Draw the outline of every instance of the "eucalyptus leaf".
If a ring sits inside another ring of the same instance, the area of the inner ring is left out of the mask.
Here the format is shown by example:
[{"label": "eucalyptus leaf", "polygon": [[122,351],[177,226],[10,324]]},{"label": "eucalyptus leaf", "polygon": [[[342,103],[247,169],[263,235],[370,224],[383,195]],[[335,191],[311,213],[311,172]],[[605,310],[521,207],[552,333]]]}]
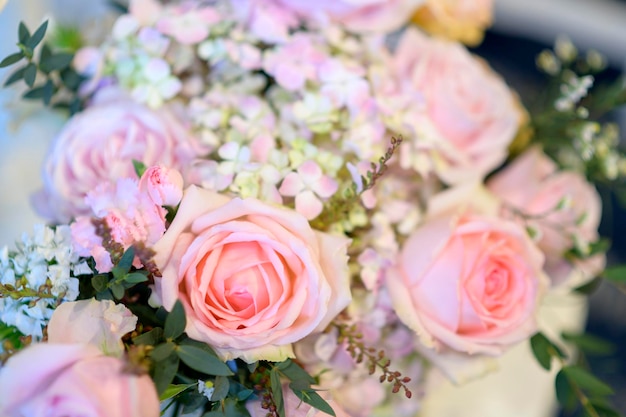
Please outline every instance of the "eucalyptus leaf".
[{"label": "eucalyptus leaf", "polygon": [[109,280],[107,275],[105,274],[96,274],[98,275],[94,275],[91,279],[91,283],[94,289],[98,292],[104,291],[104,290],[108,288],[108,284]]},{"label": "eucalyptus leaf", "polygon": [[576,334],[564,332],[561,337],[565,340],[575,344],[579,349],[588,354],[603,355],[607,355],[613,353],[616,349],[615,345],[608,341],[589,334]]},{"label": "eucalyptus leaf", "polygon": [[156,327],[149,331],[138,336],[133,339],[133,343],[137,345],[149,345],[153,346],[157,344],[163,340],[163,328]]},{"label": "eucalyptus leaf", "polygon": [[604,396],[613,394],[614,392],[611,387],[593,375],[588,371],[578,366],[573,365],[564,367],[562,371],[567,377],[582,389],[588,392],[592,395]]},{"label": "eucalyptus leaf", "polygon": [[214,382],[214,390],[211,396],[210,401],[220,401],[224,399],[228,395],[230,387],[230,383],[228,378],[224,376],[217,376]]},{"label": "eucalyptus leaf", "polygon": [[604,278],[613,282],[626,283],[626,264],[617,266],[606,268],[602,274]]},{"label": "eucalyptus leaf", "polygon": [[166,338],[171,339],[175,339],[182,335],[185,329],[186,325],[186,320],[184,308],[180,300],[177,300],[173,307],[171,312],[168,315],[165,321],[164,332]]},{"label": "eucalyptus leaf", "polygon": [[279,372],[277,368],[273,368],[270,372],[270,385],[274,402],[276,406],[277,412],[280,417],[285,417],[284,401],[283,399],[282,384],[280,378]]},{"label": "eucalyptus leaf", "polygon": [[202,350],[203,350],[208,353],[217,358],[218,357],[214,350],[208,345],[207,344],[203,342],[197,341],[188,337],[185,337],[179,341],[180,346],[181,345],[186,345],[193,346]]},{"label": "eucalyptus leaf", "polygon": [[125,276],[124,281],[131,284],[136,284],[148,281],[148,278],[145,273],[139,272],[135,272],[129,274]]},{"label": "eucalyptus leaf", "polygon": [[118,283],[114,283],[110,285],[110,289],[115,299],[120,300],[124,297],[125,293],[125,290],[124,286]]},{"label": "eucalyptus leaf", "polygon": [[55,88],[54,84],[52,80],[48,79],[42,88],[43,92],[43,101],[45,105],[49,105],[55,92]]},{"label": "eucalyptus leaf", "polygon": [[33,87],[34,84],[36,79],[37,71],[37,66],[33,63],[29,63],[26,67],[23,75],[25,83],[30,87]]},{"label": "eucalyptus leaf", "polygon": [[315,391],[310,389],[311,390],[294,391],[295,395],[301,400],[306,403],[319,410],[334,417],[336,415],[334,411],[330,405]]},{"label": "eucalyptus leaf", "polygon": [[582,285],[575,288],[574,289],[573,291],[582,294],[589,295],[596,291],[598,289],[602,282],[602,278],[601,277],[597,277]]},{"label": "eucalyptus leaf", "polygon": [[564,408],[566,410],[570,411],[574,409],[577,401],[575,393],[570,383],[562,369],[557,374],[555,381],[555,390],[557,398],[559,402]]},{"label": "eucalyptus leaf", "polygon": [[158,362],[163,360],[170,356],[174,352],[176,345],[171,342],[167,342],[162,344],[158,345],[151,351],[150,355],[153,360]]},{"label": "eucalyptus leaf", "polygon": [[196,386],[198,384],[183,384],[169,385],[160,396],[159,399],[161,402],[167,400],[176,396],[182,392],[188,389]]},{"label": "eucalyptus leaf", "polygon": [[43,99],[45,94],[45,90],[43,86],[39,86],[41,87],[37,87],[27,90],[22,96],[22,98],[32,100],[36,100]]},{"label": "eucalyptus leaf", "polygon": [[552,357],[555,352],[555,345],[541,333],[536,333],[530,340],[532,352],[539,363],[543,368],[549,371],[551,367]]},{"label": "eucalyptus leaf", "polygon": [[85,78],[79,74],[71,68],[64,68],[60,73],[62,82],[68,89],[73,91],[77,90]]},{"label": "eucalyptus leaf", "polygon": [[65,52],[57,53],[51,55],[44,60],[40,64],[42,71],[46,72],[59,71],[67,68],[73,60],[74,56],[73,54]]},{"label": "eucalyptus leaf", "polygon": [[11,74],[7,79],[4,84],[5,88],[6,87],[22,79],[23,79],[25,71],[27,67],[28,66],[25,66],[18,69]]},{"label": "eucalyptus leaf", "polygon": [[120,268],[126,272],[130,271],[135,254],[135,250],[133,246],[130,246],[124,253],[121,258],[117,265]]},{"label": "eucalyptus leaf", "polygon": [[24,43],[26,46],[32,49],[36,48],[36,47],[41,41],[45,35],[48,26],[48,22],[46,19],[46,21],[42,23],[29,39],[25,42]]},{"label": "eucalyptus leaf", "polygon": [[147,168],[145,164],[143,162],[133,159],[132,161],[135,172],[137,176],[137,177],[141,178],[146,170]]},{"label": "eucalyptus leaf", "polygon": [[171,355],[164,360],[157,362],[154,367],[153,380],[156,386],[157,390],[159,396],[164,393],[173,380],[178,370],[179,363],[179,359],[177,355]]},{"label": "eucalyptus leaf", "polygon": [[278,364],[277,368],[290,380],[294,382],[304,382],[310,384],[315,384],[315,379],[307,372],[297,364],[290,359],[287,360]]},{"label": "eucalyptus leaf", "polygon": [[20,22],[18,28],[18,39],[20,43],[25,45],[30,37],[30,32],[26,26],[23,22]]},{"label": "eucalyptus leaf", "polygon": [[192,369],[208,375],[225,376],[231,376],[233,373],[224,362],[207,352],[194,346],[186,345],[179,345],[176,350],[176,352],[183,363],[184,363]]},{"label": "eucalyptus leaf", "polygon": [[3,68],[11,65],[19,61],[23,58],[24,58],[24,54],[22,52],[19,52],[12,54],[3,59],[0,63],[0,68]]}]

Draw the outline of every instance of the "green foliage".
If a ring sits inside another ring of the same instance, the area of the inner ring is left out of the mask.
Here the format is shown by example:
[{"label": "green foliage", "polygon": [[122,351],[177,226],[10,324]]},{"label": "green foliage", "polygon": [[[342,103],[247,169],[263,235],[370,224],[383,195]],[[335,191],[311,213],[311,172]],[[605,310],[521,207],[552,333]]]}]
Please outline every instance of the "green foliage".
[{"label": "green foliage", "polygon": [[603,271],[602,276],[606,279],[613,282],[622,284],[626,283],[626,265],[620,265],[616,266],[607,268]]},{"label": "green foliage", "polygon": [[[9,86],[19,81],[23,81],[28,88],[21,97],[27,100],[41,100],[44,105],[67,109],[73,114],[82,108],[82,100],[78,97],[77,90],[84,79],[70,67],[74,54],[67,51],[55,51],[47,44],[42,44],[48,28],[47,20],[32,33],[21,21],[18,28],[18,51],[11,54],[0,61],[0,68],[7,67],[27,61],[11,73],[5,82],[4,87]],[[41,48],[37,59],[35,56],[35,49]]]},{"label": "green foliage", "polygon": [[164,334],[166,338],[172,340],[177,338],[182,335],[186,326],[186,321],[185,312],[182,304],[178,299],[173,307],[171,312],[168,315],[165,321]]},{"label": "green foliage", "polygon": [[191,345],[180,345],[175,349],[176,353],[182,362],[186,364],[190,368],[194,370],[207,375],[222,376],[230,376],[234,374],[227,365],[218,358],[205,350]]},{"label": "green foliage", "polygon": [[586,354],[595,355],[608,355],[614,353],[616,349],[615,345],[606,340],[594,336],[589,334],[576,334],[564,332],[561,336],[563,340],[574,344],[579,349]]},{"label": "green foliage", "polygon": [[[541,333],[537,333],[530,339],[532,350],[540,365],[546,370],[550,369],[552,361],[556,359],[559,363],[561,368],[555,377],[555,390],[558,401],[566,411],[574,411],[579,405],[583,410],[585,414],[592,417],[613,416],[614,411],[608,402],[606,397],[613,394],[611,387],[580,366],[566,363],[565,356],[558,346]],[[575,343],[580,347],[585,347],[596,351],[605,349],[606,345],[597,339],[590,336],[565,334],[563,338],[568,341]]]}]

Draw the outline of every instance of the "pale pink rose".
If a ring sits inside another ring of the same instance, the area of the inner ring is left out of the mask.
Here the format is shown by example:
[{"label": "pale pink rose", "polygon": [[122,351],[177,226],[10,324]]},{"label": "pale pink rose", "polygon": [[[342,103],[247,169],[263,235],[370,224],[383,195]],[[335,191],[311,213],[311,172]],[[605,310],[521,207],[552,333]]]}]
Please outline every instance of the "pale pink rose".
[{"label": "pale pink rose", "polygon": [[154,203],[159,206],[177,206],[182,197],[183,185],[183,177],[177,170],[169,169],[163,166],[153,166],[146,170],[139,182],[139,187],[140,191],[148,194]]},{"label": "pale pink rose", "polygon": [[317,1],[303,0],[276,0],[281,4],[295,11],[306,21],[315,21],[323,23],[328,20],[343,26],[352,32],[391,32],[399,28],[409,20],[415,10],[422,4],[424,0],[321,0]]},{"label": "pale pink rose", "polygon": [[[316,409],[300,400],[287,385],[283,385],[283,397],[286,417],[330,417],[330,415],[326,413]],[[260,400],[254,400],[246,402],[246,407],[251,417],[266,417],[268,414],[268,410],[261,407],[262,404]],[[325,399],[334,411],[336,417],[349,417],[351,416],[334,401],[328,398],[328,394],[321,390],[320,393]]]},{"label": "pale pink rose", "polygon": [[440,36],[453,40],[457,40],[470,45],[475,45],[481,42],[485,30],[492,22],[494,0],[426,0],[426,4],[422,6],[414,16],[413,21],[421,26],[431,33]]},{"label": "pale pink rose", "polygon": [[124,347],[122,337],[136,328],[137,318],[123,304],[116,304],[110,300],[101,300],[90,299],[71,302],[65,302],[58,306],[54,311],[48,325],[48,342],[65,344],[82,343],[96,346],[105,354],[119,357],[124,353]]},{"label": "pale pink rose", "polygon": [[401,321],[417,333],[423,345],[439,350],[445,347],[461,353],[498,355],[502,353],[508,346],[528,338],[536,331],[535,314],[547,280],[542,271],[544,257],[528,236],[524,228],[514,222],[501,219],[496,216],[497,208],[482,189],[473,186],[449,190],[432,198],[425,222],[412,233],[404,244],[396,266],[387,274],[387,285],[393,305]]},{"label": "pale pink rose", "polygon": [[393,75],[406,95],[421,93],[421,116],[411,121],[416,136],[415,143],[408,143],[400,149],[403,167],[420,171],[422,160],[416,156],[427,151],[430,160],[435,161],[434,171],[447,183],[453,184],[482,178],[506,159],[508,146],[516,135],[520,115],[515,97],[503,81],[482,61],[472,55],[460,44],[427,37],[415,29],[408,29],[402,37],[392,61]]},{"label": "pale pink rose", "polygon": [[598,228],[601,216],[601,200],[593,185],[586,181],[584,177],[574,171],[559,171],[555,163],[538,148],[531,148],[496,175],[488,183],[488,188],[503,200],[503,211],[523,224],[537,232],[537,244],[546,256],[545,269],[554,284],[564,283],[574,269],[578,269],[589,279],[602,270],[604,263],[602,255],[582,260],[568,260],[564,254],[578,245],[584,246],[599,239]]},{"label": "pale pink rose", "polygon": [[79,344],[53,344],[43,343],[33,345],[11,357],[0,370],[0,415],[4,417],[48,417],[79,416],[108,417],[156,417],[160,416],[159,401],[155,386],[148,375],[136,375],[125,370],[125,362],[117,358],[105,356],[94,346]]},{"label": "pale pink rose", "polygon": [[183,168],[202,150],[197,147],[188,125],[175,114],[166,108],[153,111],[127,98],[102,96],[108,98],[92,106],[72,118],[56,138],[45,160],[43,173],[44,179],[44,190],[34,198],[37,211],[43,216],[58,222],[68,222],[71,218],[90,212],[84,196],[99,185],[122,178],[136,178],[132,161],[137,160],[148,166],[160,164],[172,168]]},{"label": "pale pink rose", "polygon": [[279,206],[269,205],[254,199],[234,199],[192,186],[186,190],[176,216],[164,236],[153,248],[157,252],[154,260],[162,275],[156,282],[156,287],[166,309],[171,309],[177,299],[181,300],[187,315],[186,332],[194,339],[205,342],[214,347],[222,359],[241,358],[249,362],[260,359],[281,361],[294,355],[291,344],[314,332],[323,330],[336,315],[347,306],[351,298],[346,253],[349,240],[312,230],[305,218],[294,211]]}]

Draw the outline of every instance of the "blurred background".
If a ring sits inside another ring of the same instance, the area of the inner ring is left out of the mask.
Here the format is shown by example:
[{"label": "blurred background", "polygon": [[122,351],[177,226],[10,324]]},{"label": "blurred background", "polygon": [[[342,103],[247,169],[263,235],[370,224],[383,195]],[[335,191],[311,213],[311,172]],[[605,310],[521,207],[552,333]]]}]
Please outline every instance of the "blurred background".
[{"label": "blurred background", "polygon": [[[604,0],[495,0],[495,24],[475,52],[484,57],[520,95],[525,103],[529,103],[542,87],[545,77],[535,69],[535,57],[541,50],[551,47],[557,36],[566,34],[580,50],[595,49],[607,57],[610,68],[605,77],[612,80],[626,68],[626,1]],[[19,92],[0,89],[0,246],[11,245],[23,232],[32,230],[32,226],[38,219],[28,203],[29,196],[41,186],[40,168],[48,145],[64,121],[63,117],[33,105],[16,105]],[[465,416],[488,417],[546,417],[556,415],[552,383],[553,377],[544,373],[530,356],[528,345],[515,348],[503,361],[499,373],[460,389],[444,384],[425,406],[427,417],[461,417]],[[588,358],[595,373],[615,388],[614,404],[626,415],[626,295],[609,285],[603,285],[590,299],[588,318],[586,324],[588,332],[615,342],[616,353],[608,357]],[[21,19],[33,30],[45,17],[53,17],[61,23],[88,22],[91,30],[97,30],[108,8],[105,0],[10,0],[0,16],[0,58],[14,52],[18,25]],[[600,233],[613,241],[609,264],[626,263],[626,212],[609,196],[604,201],[605,211]],[[574,327],[583,325],[587,305],[579,299],[557,300],[546,320],[552,324]],[[626,131],[626,111],[618,111],[610,116]],[[6,70],[0,69],[0,81],[6,77]],[[28,124],[19,123],[28,116]]]}]

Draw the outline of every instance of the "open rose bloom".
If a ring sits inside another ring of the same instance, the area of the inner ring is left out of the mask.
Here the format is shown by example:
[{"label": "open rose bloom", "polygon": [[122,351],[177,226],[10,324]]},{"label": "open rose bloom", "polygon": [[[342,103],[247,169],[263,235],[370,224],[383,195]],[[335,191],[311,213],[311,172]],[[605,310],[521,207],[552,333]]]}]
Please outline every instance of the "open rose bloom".
[{"label": "open rose bloom", "polygon": [[[15,249],[0,249],[0,334],[10,328],[0,370],[0,416],[155,416],[160,408],[196,405],[198,414],[274,415],[284,407],[284,416],[351,416],[416,417],[429,393],[431,377],[442,374],[459,384],[497,369],[494,363],[544,329],[540,313],[553,294],[569,291],[603,271],[605,255],[595,253],[602,205],[586,171],[563,169],[558,155],[531,145],[518,158],[511,154],[523,122],[530,120],[517,95],[488,63],[457,40],[474,45],[492,20],[492,0],[130,0],[128,11],[117,17],[102,42],[89,44],[77,51],[65,72],[51,71],[52,80],[65,79],[71,69],[86,80],[49,98],[54,105],[73,98],[81,105],[52,141],[42,169],[42,190],[33,198],[38,212],[53,224],[21,239]],[[583,97],[590,82],[585,75],[561,88],[577,117],[574,98]],[[604,137],[591,128],[573,149],[599,144]],[[600,158],[614,150],[606,145],[578,156]],[[615,174],[621,165],[605,163],[589,164]],[[18,352],[26,339],[33,344]]]}]

